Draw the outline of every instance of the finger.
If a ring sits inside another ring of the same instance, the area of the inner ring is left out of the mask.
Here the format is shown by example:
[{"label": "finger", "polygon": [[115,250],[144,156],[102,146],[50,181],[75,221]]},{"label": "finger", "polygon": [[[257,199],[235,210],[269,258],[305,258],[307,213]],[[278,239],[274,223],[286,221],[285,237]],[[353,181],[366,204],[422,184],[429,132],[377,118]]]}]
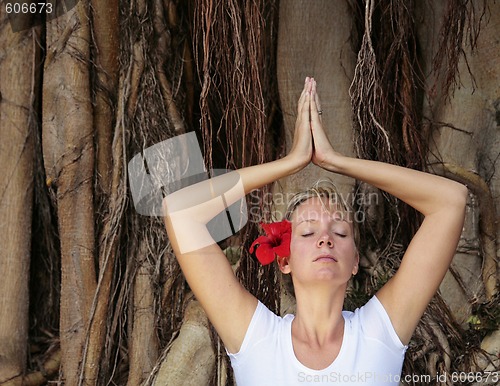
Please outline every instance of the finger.
[{"label": "finger", "polygon": [[310,78],[308,77],[307,76],[304,83],[304,87],[301,94],[299,98],[297,109],[298,109],[298,113],[300,114],[303,105],[305,101],[305,96],[306,98],[307,91],[310,86]]},{"label": "finger", "polygon": [[316,106],[320,120],[322,119],[322,109],[321,104],[319,98],[319,96],[316,90],[316,83],[315,81],[314,88],[314,97],[316,105]]},{"label": "finger", "polygon": [[305,121],[303,122],[309,122],[310,116],[310,112],[309,114],[310,109],[311,93],[311,86],[309,83],[305,90],[304,99],[299,112],[301,114],[301,118]]},{"label": "finger", "polygon": [[319,103],[319,99],[317,95],[316,83],[313,79],[312,83],[311,92],[311,120],[314,124],[314,122],[320,123],[320,116],[319,111],[321,111],[321,109]]}]

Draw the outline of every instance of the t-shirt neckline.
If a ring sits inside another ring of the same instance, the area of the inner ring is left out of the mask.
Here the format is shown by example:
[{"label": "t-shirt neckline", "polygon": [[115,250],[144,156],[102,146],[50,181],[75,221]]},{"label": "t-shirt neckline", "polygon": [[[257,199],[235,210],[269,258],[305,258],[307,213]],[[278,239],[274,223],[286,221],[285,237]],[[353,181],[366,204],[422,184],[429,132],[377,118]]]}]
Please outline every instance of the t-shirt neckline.
[{"label": "t-shirt neckline", "polygon": [[292,322],[295,317],[294,315],[288,315],[287,331],[286,335],[287,339],[287,349],[293,361],[298,367],[303,369],[303,370],[313,374],[316,373],[318,374],[323,373],[328,370],[333,366],[338,363],[339,363],[347,345],[346,341],[347,339],[349,324],[349,320],[345,316],[343,311],[342,316],[344,320],[344,329],[343,333],[341,346],[339,352],[336,357],[326,368],[318,370],[312,369],[306,366],[296,357],[295,352],[293,346],[291,326],[292,326]]}]

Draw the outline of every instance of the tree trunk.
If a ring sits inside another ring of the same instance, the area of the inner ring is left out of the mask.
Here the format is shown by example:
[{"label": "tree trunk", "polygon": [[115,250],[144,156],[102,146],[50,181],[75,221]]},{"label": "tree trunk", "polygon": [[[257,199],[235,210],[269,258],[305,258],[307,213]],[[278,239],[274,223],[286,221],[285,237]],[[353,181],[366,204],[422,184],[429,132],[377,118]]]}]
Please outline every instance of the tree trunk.
[{"label": "tree trunk", "polygon": [[[2,277],[0,284],[0,383],[24,373],[26,365],[28,344],[29,278],[33,192],[34,143],[36,124],[34,110],[36,53],[38,49],[36,42],[38,30],[34,29],[13,33],[10,25],[3,23],[0,44],[2,51],[0,55],[0,166],[0,254],[0,270]],[[0,20],[5,21],[4,5],[0,11]],[[15,385],[22,385],[22,378]]]},{"label": "tree trunk", "polygon": [[[278,79],[280,98],[286,133],[287,150],[291,147],[297,112],[297,102],[306,75],[314,77],[318,83],[318,91],[321,96],[322,117],[326,132],[338,151],[346,155],[353,155],[353,140],[351,107],[348,92],[354,69],[356,57],[349,43],[352,19],[346,1],[317,0],[306,4],[303,0],[289,0],[280,3],[278,43]],[[310,186],[317,180],[332,175],[316,167],[310,165],[302,172],[287,178],[283,188],[284,192],[294,192],[302,190]],[[335,175],[335,182],[340,191],[344,194],[351,192],[353,184],[351,179]],[[335,18],[335,28],[332,28],[332,18]]]},{"label": "tree trunk", "polygon": [[114,119],[114,107],[117,92],[119,68],[118,58],[119,54],[119,0],[109,0],[105,2],[96,0],[91,0],[93,28],[93,35],[95,42],[94,60],[96,65],[95,70],[95,86],[96,97],[94,111],[94,122],[96,133],[96,168],[99,187],[109,199],[113,167],[112,158],[112,146]]},{"label": "tree trunk", "polygon": [[155,300],[152,282],[154,266],[151,262],[152,256],[150,255],[147,243],[147,239],[143,238],[138,249],[137,270],[134,276],[131,316],[129,347],[130,351],[130,370],[127,385],[130,386],[140,385],[146,379],[153,368],[158,358],[158,338],[155,329],[156,325]]},{"label": "tree trunk", "polygon": [[60,334],[62,366],[65,381],[69,385],[76,385],[79,381],[80,367],[82,363],[85,338],[88,332],[90,311],[96,287],[94,232],[93,179],[94,169],[93,119],[91,101],[89,71],[89,45],[90,39],[88,15],[88,1],[81,0],[72,10],[58,18],[47,22],[47,55],[45,59],[42,114],[43,150],[47,178],[53,181],[57,199],[59,232],[61,244],[61,282]]},{"label": "tree trunk", "polygon": [[188,386],[209,385],[212,378],[212,373],[215,366],[215,355],[210,336],[209,323],[206,314],[198,302],[194,300],[188,304],[185,314],[182,326],[178,336],[172,345],[166,359],[161,365],[153,385],[158,386],[166,385],[173,386]]},{"label": "tree trunk", "polygon": [[[207,162],[232,168],[274,159],[291,146],[299,93],[305,76],[315,76],[322,99],[323,124],[336,150],[351,157],[360,139],[376,149],[376,137],[354,136],[350,90],[355,68],[361,83],[373,81],[356,65],[386,74],[385,92],[405,90],[424,119],[415,125],[417,137],[405,136],[405,128],[386,131],[401,149],[431,149],[420,154],[432,171],[466,183],[471,193],[465,229],[458,252],[441,289],[442,298],[435,297],[415,333],[405,363],[406,373],[467,372],[498,368],[498,321],[493,320],[498,304],[499,175],[500,73],[500,7],[486,2],[447,0],[434,3],[405,0],[390,1],[316,0],[251,1],[171,0],[68,0],[56,2],[63,9],[46,19],[46,39],[33,30],[12,33],[2,4],[0,14],[0,273],[0,385],[41,385],[58,379],[66,385],[186,385],[231,384],[231,373],[221,344],[211,334],[208,320],[196,300],[185,303],[189,290],[172,255],[162,222],[136,214],[127,191],[126,161],[147,147],[192,129],[204,140]],[[366,209],[369,248],[360,248],[363,270],[355,281],[358,298],[345,300],[360,303],[381,281],[376,268],[387,278],[387,255],[395,255],[395,266],[404,251],[392,228],[407,229],[386,221],[390,203],[378,206],[371,202],[359,205]],[[266,206],[264,189],[256,205],[262,218],[280,217],[289,195],[324,177],[332,178],[344,198],[352,198],[353,181],[311,166],[299,174],[285,179],[274,195],[276,207]],[[261,269],[245,251],[238,261],[238,274],[245,286],[271,308],[277,309],[279,281],[272,267]],[[372,43],[378,47],[373,68],[361,51],[358,63],[354,39],[365,5],[374,4]],[[409,64],[422,67],[422,77],[399,60],[394,68],[384,69],[386,45],[396,40],[398,23],[407,34],[400,46],[412,47]],[[443,36],[451,36],[446,50],[460,52],[463,39],[441,27],[451,19],[477,47],[463,46],[468,59],[444,56],[444,65],[435,66]],[[478,41],[468,22],[483,2],[489,5]],[[399,106],[379,97],[380,105],[391,106],[403,125],[412,114],[403,101]],[[224,243],[246,247],[258,223],[250,221],[246,232]],[[452,95],[440,82],[453,74],[456,63],[461,75]],[[47,287],[61,292],[60,310],[44,299]],[[41,124],[45,178],[37,167],[42,148],[36,135],[37,118]],[[37,306],[28,320],[28,294],[30,255],[32,259],[31,296]],[[294,297],[284,291],[280,311],[294,312]],[[53,199],[53,207],[32,193],[35,176],[36,193]],[[386,9],[405,10],[405,21]],[[396,245],[394,250],[384,249],[384,236]],[[368,104],[364,87],[355,97]],[[57,215],[58,232],[54,230],[51,214]],[[45,230],[41,237],[32,228],[32,224]],[[425,147],[414,145],[421,133]],[[61,259],[62,285],[59,290],[59,259]],[[478,354],[480,345],[490,356]],[[42,97],[41,116],[36,102]],[[40,317],[46,308],[51,317]]]},{"label": "tree trunk", "polygon": [[[433,9],[436,15],[430,15],[431,10],[426,7],[417,8],[420,13],[418,19],[422,21],[419,30],[419,37],[422,43],[424,60],[427,68],[427,82],[432,92],[428,94],[424,106],[426,117],[430,125],[434,125],[430,162],[433,169],[467,185],[475,197],[471,202],[458,252],[452,263],[453,276],[449,271],[441,286],[441,292],[458,322],[467,328],[472,309],[472,303],[492,300],[497,289],[499,252],[496,243],[500,236],[500,224],[493,221],[500,215],[498,206],[493,198],[500,195],[499,169],[495,167],[500,146],[500,137],[498,133],[498,113],[500,109],[500,89],[496,80],[500,78],[500,48],[498,37],[500,30],[500,12],[498,7],[492,6],[483,23],[474,53],[471,46],[474,42],[469,39],[464,49],[467,60],[462,55],[458,63],[458,86],[448,99],[436,79],[447,67],[437,74],[432,72],[432,62],[439,48],[439,29],[448,10],[443,2]],[[439,166],[443,163],[450,165],[444,169]]]},{"label": "tree trunk", "polygon": [[118,0],[111,0],[107,2],[92,0],[91,5],[92,9],[93,31],[95,42],[94,62],[96,63],[93,86],[95,91],[94,124],[96,136],[96,168],[98,207],[103,216],[97,219],[100,225],[98,229],[99,235],[99,278],[97,290],[94,301],[95,311],[91,309],[90,332],[88,339],[84,370],[84,385],[96,385],[98,380],[102,353],[104,346],[115,261],[118,253],[117,248],[120,232],[119,222],[121,221],[123,196],[125,192],[120,188],[122,180],[123,166],[123,157],[121,128],[117,126],[114,136],[115,108],[119,74],[119,15]]}]

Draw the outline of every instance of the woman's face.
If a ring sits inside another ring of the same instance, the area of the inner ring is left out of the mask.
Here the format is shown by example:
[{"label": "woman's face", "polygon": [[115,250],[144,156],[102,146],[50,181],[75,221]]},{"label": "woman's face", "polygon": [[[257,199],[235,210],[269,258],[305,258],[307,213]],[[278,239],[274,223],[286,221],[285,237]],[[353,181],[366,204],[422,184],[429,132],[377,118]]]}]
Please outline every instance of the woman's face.
[{"label": "woman's face", "polygon": [[292,226],[292,235],[290,247],[290,254],[287,267],[280,264],[284,273],[293,272],[294,280],[310,281],[327,280],[345,284],[358,269],[359,257],[354,241],[353,226],[342,211],[337,210],[337,206],[319,198],[314,197],[305,201],[296,208],[291,218]]}]

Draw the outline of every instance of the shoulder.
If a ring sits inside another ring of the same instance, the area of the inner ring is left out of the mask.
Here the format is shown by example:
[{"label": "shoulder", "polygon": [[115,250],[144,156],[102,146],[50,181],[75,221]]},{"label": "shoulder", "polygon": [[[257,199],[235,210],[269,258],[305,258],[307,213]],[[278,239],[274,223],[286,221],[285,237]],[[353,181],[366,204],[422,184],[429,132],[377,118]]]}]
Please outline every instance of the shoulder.
[{"label": "shoulder", "polygon": [[257,345],[281,335],[281,333],[286,325],[290,324],[293,319],[293,315],[287,315],[283,317],[278,316],[262,303],[259,300],[258,303],[247,330],[239,351],[233,354],[229,353],[229,356],[238,357],[243,355]]},{"label": "shoulder", "polygon": [[365,305],[352,312],[346,311],[342,311],[347,325],[346,327],[351,329],[355,333],[361,334],[366,338],[377,340],[384,344],[392,346],[393,348],[402,349],[406,349],[406,346],[402,343],[397,334],[387,312],[382,304],[376,296],[373,296]]}]

